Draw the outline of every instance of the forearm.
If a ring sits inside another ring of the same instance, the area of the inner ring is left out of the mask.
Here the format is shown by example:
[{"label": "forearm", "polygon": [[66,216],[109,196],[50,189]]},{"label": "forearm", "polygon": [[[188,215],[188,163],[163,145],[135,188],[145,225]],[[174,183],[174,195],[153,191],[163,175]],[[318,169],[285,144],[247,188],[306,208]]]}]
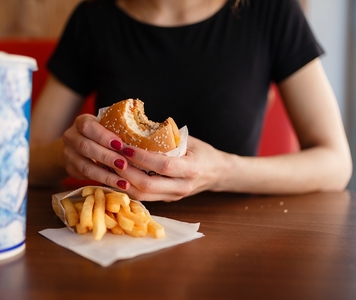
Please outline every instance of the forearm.
[{"label": "forearm", "polygon": [[222,168],[219,171],[219,178],[213,190],[220,191],[242,192],[268,194],[304,193],[316,191],[341,190],[345,188],[351,175],[352,166],[350,157],[348,153],[337,152],[321,147],[316,147],[296,153],[267,157],[240,157],[235,155],[227,154]]},{"label": "forearm", "polygon": [[57,184],[63,179],[68,176],[65,170],[63,158],[62,153],[64,145],[63,140],[60,138],[49,144],[43,144],[35,145],[31,144],[30,151],[30,157],[29,180],[29,185],[34,186],[48,186]]},{"label": "forearm", "polygon": [[221,172],[222,180],[218,181],[220,190],[255,193],[271,194],[294,193],[302,193],[318,191],[336,191],[343,190],[349,182],[352,170],[352,165],[350,152],[337,102],[330,85],[323,71],[320,61],[316,59],[280,83],[279,87],[288,113],[299,140],[302,150],[296,153],[267,157],[242,157],[231,155],[227,155],[228,166],[224,165],[226,169]]}]

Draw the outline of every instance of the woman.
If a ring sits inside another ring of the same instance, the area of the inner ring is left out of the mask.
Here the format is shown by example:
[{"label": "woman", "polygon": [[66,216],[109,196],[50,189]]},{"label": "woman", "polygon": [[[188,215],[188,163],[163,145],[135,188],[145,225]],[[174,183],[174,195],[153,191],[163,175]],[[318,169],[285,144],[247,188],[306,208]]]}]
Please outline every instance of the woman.
[{"label": "woman", "polygon": [[[303,193],[315,191],[335,191],[344,189],[350,179],[352,166],[349,149],[335,96],[325,75],[319,57],[323,52],[315,40],[296,0],[252,0],[242,3],[223,0],[115,0],[83,1],[74,13],[49,64],[51,75],[32,116],[30,184],[49,184],[59,180],[68,174],[79,179],[92,179],[125,191],[133,198],[143,200],[174,200],[206,190],[253,193]],[[179,126],[187,125],[190,133],[187,154],[181,158],[170,158],[131,147],[124,147],[120,139],[97,123],[93,115],[84,115],[75,117],[85,97],[93,91],[97,93],[96,107],[100,108],[127,98],[139,98],[144,101],[147,115],[156,122],[172,115]],[[269,86],[272,81],[277,83],[301,145],[301,152],[270,157],[255,157]],[[128,164],[129,161],[165,176],[149,176]],[[93,159],[115,170],[111,172],[98,166]]]}]

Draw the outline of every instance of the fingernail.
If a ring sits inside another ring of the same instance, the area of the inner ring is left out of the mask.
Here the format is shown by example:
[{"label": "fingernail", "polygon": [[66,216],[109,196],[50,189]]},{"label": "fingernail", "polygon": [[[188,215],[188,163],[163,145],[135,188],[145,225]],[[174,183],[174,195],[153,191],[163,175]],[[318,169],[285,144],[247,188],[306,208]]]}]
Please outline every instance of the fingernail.
[{"label": "fingernail", "polygon": [[124,160],[120,159],[116,159],[114,162],[114,164],[118,169],[122,170],[124,168],[124,164],[125,164]]},{"label": "fingernail", "polygon": [[121,150],[122,148],[122,144],[121,142],[117,140],[112,140],[114,141],[111,141],[110,145],[113,149],[117,150]]},{"label": "fingernail", "polygon": [[117,186],[122,189],[126,189],[127,183],[125,180],[118,180],[117,182]]},{"label": "fingernail", "polygon": [[124,150],[123,148],[123,152],[126,156],[131,157],[134,155],[135,151],[133,149],[129,148],[125,148]]}]

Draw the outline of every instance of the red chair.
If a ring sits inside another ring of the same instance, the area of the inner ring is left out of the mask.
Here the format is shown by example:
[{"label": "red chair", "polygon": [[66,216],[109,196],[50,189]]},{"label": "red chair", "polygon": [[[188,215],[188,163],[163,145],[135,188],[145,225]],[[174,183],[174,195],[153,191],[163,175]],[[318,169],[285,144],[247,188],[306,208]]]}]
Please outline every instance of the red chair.
[{"label": "red chair", "polygon": [[299,143],[292,125],[284,107],[280,94],[276,85],[272,85],[271,87],[268,107],[266,113],[259,146],[258,153],[259,156],[269,156],[279,154],[297,152],[300,148]]}]

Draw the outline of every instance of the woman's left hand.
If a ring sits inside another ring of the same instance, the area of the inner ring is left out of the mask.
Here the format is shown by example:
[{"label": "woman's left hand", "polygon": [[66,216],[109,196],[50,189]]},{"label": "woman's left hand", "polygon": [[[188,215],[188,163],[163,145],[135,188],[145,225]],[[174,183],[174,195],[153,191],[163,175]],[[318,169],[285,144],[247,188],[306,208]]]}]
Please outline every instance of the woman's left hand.
[{"label": "woman's left hand", "polygon": [[174,201],[190,195],[195,194],[204,190],[214,190],[213,186],[217,181],[217,170],[223,161],[226,154],[214,148],[210,145],[189,135],[188,140],[187,154],[182,157],[170,157],[163,155],[132,147],[127,147],[123,149],[122,154],[132,163],[145,170],[151,170],[159,175],[149,175],[145,172],[133,166],[128,166],[126,170],[116,172],[122,177],[130,182],[130,188],[126,191],[132,199],[151,201],[163,200],[166,201]]}]

